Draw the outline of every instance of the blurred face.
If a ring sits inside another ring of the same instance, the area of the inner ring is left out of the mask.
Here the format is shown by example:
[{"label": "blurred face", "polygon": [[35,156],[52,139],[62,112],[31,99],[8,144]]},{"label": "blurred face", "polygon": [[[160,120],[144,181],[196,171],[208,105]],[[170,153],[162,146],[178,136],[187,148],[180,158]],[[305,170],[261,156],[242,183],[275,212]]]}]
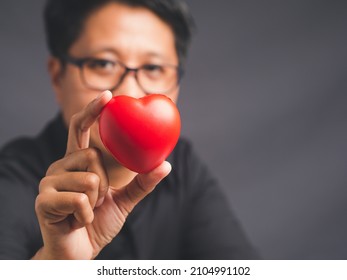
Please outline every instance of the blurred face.
[{"label": "blurred face", "polygon": [[[174,35],[170,27],[152,12],[144,8],[135,8],[116,3],[112,3],[104,6],[89,16],[86,21],[81,35],[72,46],[69,51],[69,55],[76,58],[80,58],[91,57],[103,60],[119,61],[130,68],[136,68],[149,64],[164,65],[162,64],[178,65],[179,62],[175,47],[175,40]],[[79,68],[72,64],[68,63],[65,70],[62,71],[61,65],[57,59],[51,58],[49,64],[49,69],[57,100],[61,108],[65,122],[68,124],[72,115],[80,111],[98,95],[101,91],[91,89],[87,87],[81,77]],[[118,95],[123,94],[138,98],[142,97],[146,95],[135,79],[134,72],[129,72],[120,85],[113,91],[113,95]],[[100,148],[105,153],[103,146],[99,137],[97,124],[95,124],[91,131],[91,146],[95,146]],[[176,103],[178,93],[178,87],[166,94]]]}]

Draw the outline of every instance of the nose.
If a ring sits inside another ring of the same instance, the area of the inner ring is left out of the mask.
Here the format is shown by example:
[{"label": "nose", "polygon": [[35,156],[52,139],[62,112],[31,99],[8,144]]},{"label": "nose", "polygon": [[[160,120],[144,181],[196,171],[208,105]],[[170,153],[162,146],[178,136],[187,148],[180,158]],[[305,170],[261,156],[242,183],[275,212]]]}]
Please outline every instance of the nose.
[{"label": "nose", "polygon": [[123,79],[118,87],[114,90],[113,91],[113,95],[125,95],[130,96],[136,98],[140,98],[145,96],[146,94],[141,88],[138,83],[136,78],[136,74],[135,71],[129,71]]}]

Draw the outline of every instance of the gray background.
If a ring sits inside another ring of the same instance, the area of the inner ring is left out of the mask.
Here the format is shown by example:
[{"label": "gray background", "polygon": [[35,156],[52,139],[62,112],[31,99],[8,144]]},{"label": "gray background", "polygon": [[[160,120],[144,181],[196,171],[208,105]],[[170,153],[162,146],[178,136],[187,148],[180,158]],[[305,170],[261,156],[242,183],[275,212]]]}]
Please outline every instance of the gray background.
[{"label": "gray background", "polygon": [[[179,104],[183,120],[182,134],[191,138],[202,158],[206,161],[225,189],[233,207],[252,241],[266,259],[347,259],[347,105],[347,6],[346,1],[294,0],[289,1],[227,0],[202,1],[187,0],[196,18],[198,30],[193,43]],[[47,52],[44,41],[41,14],[43,0],[0,0],[0,145],[19,135],[34,135],[40,130],[47,120],[54,116],[57,110],[46,70]]]}]

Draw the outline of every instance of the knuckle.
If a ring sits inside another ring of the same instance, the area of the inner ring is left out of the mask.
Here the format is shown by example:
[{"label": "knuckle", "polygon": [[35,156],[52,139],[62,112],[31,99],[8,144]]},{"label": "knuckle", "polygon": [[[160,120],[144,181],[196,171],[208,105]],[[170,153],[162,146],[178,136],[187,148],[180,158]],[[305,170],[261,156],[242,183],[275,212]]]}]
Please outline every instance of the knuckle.
[{"label": "knuckle", "polygon": [[43,177],[40,181],[39,186],[39,193],[43,192],[46,189],[51,185],[51,177],[49,176],[45,176],[47,177]]},{"label": "knuckle", "polygon": [[47,170],[46,175],[49,175],[54,173],[55,167],[55,163],[52,164],[52,166],[51,164]]},{"label": "knuckle", "polygon": [[86,150],[85,148],[85,153],[86,159],[88,162],[97,160],[98,159],[100,155],[98,150],[95,148],[87,148]]},{"label": "knuckle", "polygon": [[94,220],[94,216],[93,215],[89,215],[86,217],[85,224],[89,225],[87,224],[92,224],[93,220]]},{"label": "knuckle", "polygon": [[82,122],[83,118],[83,110],[79,112],[78,112],[71,116],[69,124],[69,132],[71,132],[71,131],[75,133],[80,130],[84,130],[81,127]]},{"label": "knuckle", "polygon": [[46,200],[45,195],[41,194],[40,194],[36,197],[35,202],[35,212],[38,213],[42,212],[42,208],[43,209],[46,202]]},{"label": "knuckle", "polygon": [[79,117],[79,113],[76,113],[72,115],[70,119],[70,127],[71,127],[75,126],[78,121]]},{"label": "knuckle", "polygon": [[147,184],[146,183],[142,176],[136,176],[136,181],[135,181],[137,185],[138,189],[138,192],[144,194],[150,192],[150,191],[152,188]]},{"label": "knuckle", "polygon": [[47,170],[46,175],[54,174],[59,167],[61,161],[59,160],[55,162],[54,162],[49,166]]},{"label": "knuckle", "polygon": [[76,208],[80,209],[84,207],[89,201],[89,199],[87,195],[83,193],[78,193],[73,197],[72,202],[72,203]]},{"label": "knuckle", "polygon": [[98,175],[94,173],[88,173],[84,178],[84,182],[85,186],[93,189],[98,187],[100,183],[100,179]]}]

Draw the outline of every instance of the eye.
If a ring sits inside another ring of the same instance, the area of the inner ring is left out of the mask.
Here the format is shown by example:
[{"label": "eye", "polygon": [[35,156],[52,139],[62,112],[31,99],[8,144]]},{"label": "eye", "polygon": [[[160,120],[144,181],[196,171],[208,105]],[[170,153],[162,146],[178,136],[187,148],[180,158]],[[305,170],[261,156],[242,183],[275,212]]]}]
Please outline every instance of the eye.
[{"label": "eye", "polygon": [[149,72],[153,72],[157,71],[161,72],[163,71],[163,67],[161,65],[149,64],[147,65],[145,65],[141,68],[144,69],[144,70]]},{"label": "eye", "polygon": [[86,64],[87,67],[91,69],[98,70],[113,70],[116,66],[117,63],[113,61],[101,59],[90,59]]},{"label": "eye", "polygon": [[148,64],[141,67],[141,68],[143,72],[148,78],[153,79],[157,79],[161,78],[164,73],[164,67],[160,65],[150,64]]}]

